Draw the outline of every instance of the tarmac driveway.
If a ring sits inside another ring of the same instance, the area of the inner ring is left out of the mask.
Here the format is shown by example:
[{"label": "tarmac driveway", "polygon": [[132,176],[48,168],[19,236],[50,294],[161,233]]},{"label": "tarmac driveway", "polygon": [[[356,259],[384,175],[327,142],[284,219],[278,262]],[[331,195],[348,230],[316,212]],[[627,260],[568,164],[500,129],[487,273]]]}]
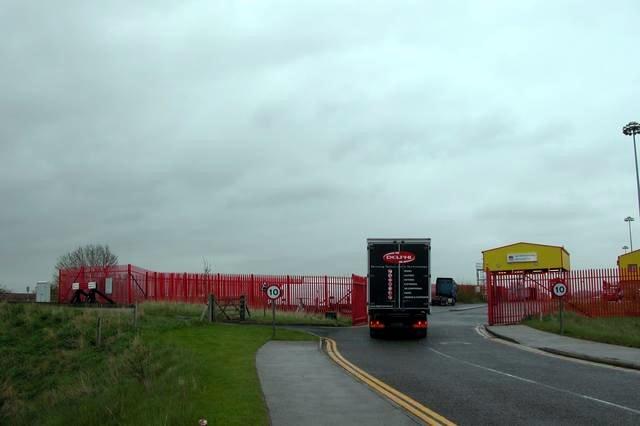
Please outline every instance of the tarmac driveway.
[{"label": "tarmac driveway", "polygon": [[472,425],[485,424],[621,424],[640,425],[640,372],[582,363],[522,350],[482,336],[475,328],[486,322],[486,307],[452,312],[450,307],[434,307],[427,340],[376,340],[369,337],[367,327],[343,329],[313,328],[314,333],[335,339],[341,352],[346,358],[366,371],[456,423]]}]

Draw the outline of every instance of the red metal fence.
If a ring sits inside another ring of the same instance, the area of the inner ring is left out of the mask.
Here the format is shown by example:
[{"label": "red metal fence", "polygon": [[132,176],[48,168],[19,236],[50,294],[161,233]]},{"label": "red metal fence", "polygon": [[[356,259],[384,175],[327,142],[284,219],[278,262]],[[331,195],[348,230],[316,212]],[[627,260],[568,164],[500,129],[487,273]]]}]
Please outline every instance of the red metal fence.
[{"label": "red metal fence", "polygon": [[[336,311],[346,315],[351,315],[353,324],[367,322],[366,297],[366,278],[355,275],[350,277],[324,276],[229,274],[174,273],[162,273],[148,270],[131,265],[119,265],[105,268],[84,268],[63,270],[59,271],[59,282],[58,303],[70,303],[74,294],[73,283],[77,283],[78,287],[85,291],[89,290],[89,282],[95,282],[97,290],[107,296],[118,304],[129,304],[145,301],[163,301],[193,303],[206,303],[207,295],[212,293],[218,298],[238,298],[244,294],[249,308],[264,308],[267,304],[267,299],[262,290],[263,284],[280,286],[283,295],[275,301],[278,310],[323,313],[329,311]],[[109,277],[112,283],[111,292],[107,291],[106,284]],[[102,297],[98,296],[98,302],[105,301]]]},{"label": "red metal fence", "polygon": [[564,298],[565,309],[589,317],[626,316],[640,316],[640,272],[615,269],[591,269],[570,271],[544,272],[503,273],[487,271],[488,321],[490,325],[518,323],[528,317],[555,313],[559,308],[559,300],[551,294],[554,280],[561,279],[567,284],[568,291]]}]

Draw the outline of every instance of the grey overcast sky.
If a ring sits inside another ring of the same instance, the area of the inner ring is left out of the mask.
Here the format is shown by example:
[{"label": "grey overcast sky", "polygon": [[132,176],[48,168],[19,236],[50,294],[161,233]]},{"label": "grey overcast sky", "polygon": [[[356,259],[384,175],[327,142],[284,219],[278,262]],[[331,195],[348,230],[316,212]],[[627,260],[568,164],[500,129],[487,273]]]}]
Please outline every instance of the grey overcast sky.
[{"label": "grey overcast sky", "polygon": [[636,1],[586,2],[260,1],[41,2],[4,0],[0,9],[0,233],[0,284],[19,290],[51,276],[57,256],[86,243],[108,243],[121,261],[160,271],[199,271],[206,256],[218,272],[341,274],[366,272],[366,237],[432,237],[433,274],[473,281],[481,250],[522,240],[566,246],[575,268],[612,266],[629,238],[624,216],[638,216],[632,141],[620,131],[627,122],[640,119],[640,4]]}]

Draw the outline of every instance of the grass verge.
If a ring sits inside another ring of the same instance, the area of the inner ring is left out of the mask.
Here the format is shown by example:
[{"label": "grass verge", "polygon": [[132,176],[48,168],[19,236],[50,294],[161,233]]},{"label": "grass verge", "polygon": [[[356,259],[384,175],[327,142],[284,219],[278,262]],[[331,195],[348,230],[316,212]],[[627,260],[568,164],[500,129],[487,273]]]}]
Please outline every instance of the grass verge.
[{"label": "grass verge", "polygon": [[[614,317],[592,318],[579,315],[572,312],[566,312],[564,316],[564,334],[571,337],[624,346],[640,348],[640,317]],[[542,316],[542,319],[536,318],[527,319],[524,324],[540,330],[559,334],[560,330],[559,315]]]},{"label": "grass verge", "polygon": [[[351,317],[338,314],[336,319],[328,319],[321,313],[296,312],[276,310],[276,325],[303,325],[326,326],[348,326],[352,325]],[[200,316],[204,308],[204,305],[158,302],[160,303],[150,303],[144,304],[144,311],[159,315],[169,316],[173,315],[177,317],[190,316]],[[252,309],[250,315],[247,315],[244,323],[249,324],[263,324],[268,325],[272,324],[272,312],[270,308],[265,309]],[[223,314],[217,310],[216,320],[223,321],[226,319]],[[231,308],[229,312],[233,319],[238,319],[238,314]]]},{"label": "grass verge", "polygon": [[[134,331],[132,310],[103,310],[50,306],[0,303],[0,424],[44,424],[115,425],[152,424],[157,425],[196,424],[200,417],[208,418],[209,424],[268,424],[268,417],[255,368],[255,352],[272,337],[270,328],[254,325],[210,325],[199,322],[200,307],[187,305],[166,305],[144,304],[139,309],[138,329]],[[315,340],[310,334],[289,330],[278,330],[276,339],[285,340]],[[100,347],[96,341],[97,317],[102,316],[102,336]]]},{"label": "grass verge", "polygon": [[[300,312],[289,312],[276,310],[276,324],[283,325],[305,325],[328,326],[350,326],[352,323],[351,318],[340,315],[337,316],[337,319],[328,319],[324,317],[324,314],[312,314]],[[272,324],[272,311],[268,308],[266,311],[262,310],[256,310],[252,311],[251,316],[248,321],[258,324]]]}]

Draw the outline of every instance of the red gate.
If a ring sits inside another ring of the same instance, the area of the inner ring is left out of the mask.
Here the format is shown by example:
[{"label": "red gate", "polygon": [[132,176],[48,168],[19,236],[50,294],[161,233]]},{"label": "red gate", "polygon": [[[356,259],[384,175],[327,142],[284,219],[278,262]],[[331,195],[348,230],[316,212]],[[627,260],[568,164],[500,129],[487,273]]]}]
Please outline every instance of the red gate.
[{"label": "red gate", "polygon": [[367,281],[366,277],[352,275],[352,291],[353,295],[352,304],[352,324],[357,325],[367,323],[368,318],[366,298]]},{"label": "red gate", "polygon": [[640,272],[615,269],[592,269],[586,270],[533,272],[529,271],[504,273],[487,271],[488,321],[490,325],[499,324],[516,324],[529,317],[544,315],[556,312],[559,306],[558,300],[552,296],[552,283],[560,278],[567,284],[568,291],[564,298],[566,309],[588,317],[622,316],[640,316]]}]

